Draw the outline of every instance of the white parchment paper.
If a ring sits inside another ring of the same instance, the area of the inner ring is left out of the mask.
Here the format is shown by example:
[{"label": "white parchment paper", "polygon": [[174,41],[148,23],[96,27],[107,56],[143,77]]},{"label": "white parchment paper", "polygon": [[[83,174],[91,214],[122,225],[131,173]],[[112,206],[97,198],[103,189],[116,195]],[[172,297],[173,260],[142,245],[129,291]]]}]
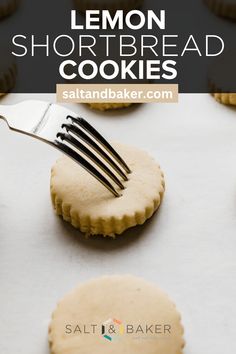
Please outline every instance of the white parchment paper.
[{"label": "white parchment paper", "polygon": [[[236,231],[236,110],[217,104],[210,95],[181,95],[179,104],[156,104],[142,105],[122,112],[101,114],[90,110],[84,105],[71,105],[72,109],[92,123],[107,137],[136,145],[146,150],[158,160],[166,176],[166,194],[161,209],[145,226],[134,228],[115,240],[96,238],[88,239],[55,216],[51,206],[49,191],[50,168],[59,155],[57,151],[38,141],[10,132],[4,123],[0,122],[0,310],[0,352],[6,354],[48,354],[47,328],[51,313],[59,299],[79,283],[88,279],[106,274],[132,274],[143,277],[157,284],[166,291],[175,302],[182,315],[185,328],[186,354],[211,354],[234,353],[236,349],[236,302]],[[8,95],[0,103],[12,103],[28,98],[55,100],[55,96],[33,95]]]}]

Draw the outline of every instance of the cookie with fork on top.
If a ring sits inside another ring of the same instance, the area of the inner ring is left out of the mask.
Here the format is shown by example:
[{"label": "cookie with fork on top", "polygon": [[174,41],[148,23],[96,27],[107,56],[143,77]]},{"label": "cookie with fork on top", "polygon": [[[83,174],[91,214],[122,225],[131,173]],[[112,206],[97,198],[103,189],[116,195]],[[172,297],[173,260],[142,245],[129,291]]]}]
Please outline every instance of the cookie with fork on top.
[{"label": "cookie with fork on top", "polygon": [[121,197],[115,197],[100,183],[72,160],[66,157],[60,158],[52,168],[51,179],[51,194],[53,205],[57,214],[87,235],[100,235],[114,237],[119,234],[132,227],[142,224],[153,215],[160,205],[164,194],[164,179],[163,174],[157,162],[145,152],[137,148],[119,143],[111,144],[115,149],[126,162],[129,167],[131,172],[127,175],[127,181],[121,181],[126,189],[120,190]]}]

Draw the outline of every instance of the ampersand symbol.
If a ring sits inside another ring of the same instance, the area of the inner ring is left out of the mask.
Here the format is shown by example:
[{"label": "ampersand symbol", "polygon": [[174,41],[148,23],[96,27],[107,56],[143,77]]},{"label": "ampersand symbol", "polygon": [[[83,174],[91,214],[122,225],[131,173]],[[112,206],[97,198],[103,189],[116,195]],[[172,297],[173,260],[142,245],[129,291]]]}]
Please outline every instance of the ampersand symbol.
[{"label": "ampersand symbol", "polygon": [[110,325],[108,331],[109,334],[115,334],[116,333],[115,326],[114,325]]}]

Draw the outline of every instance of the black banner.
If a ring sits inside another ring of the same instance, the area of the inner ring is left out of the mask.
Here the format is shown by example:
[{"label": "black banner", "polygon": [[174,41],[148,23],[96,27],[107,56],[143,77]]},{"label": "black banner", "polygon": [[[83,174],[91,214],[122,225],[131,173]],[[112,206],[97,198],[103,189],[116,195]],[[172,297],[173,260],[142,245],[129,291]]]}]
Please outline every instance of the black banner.
[{"label": "black banner", "polygon": [[[158,1],[143,1],[143,5],[131,10],[117,7],[111,10],[88,7],[87,11],[78,7],[78,3],[71,0],[49,1],[22,0],[14,13],[0,21],[0,34],[1,66],[0,92],[10,90],[17,93],[54,93],[58,83],[108,83],[150,83],[179,84],[179,91],[183,93],[236,92],[236,82],[234,66],[236,55],[236,22],[217,13],[203,0],[176,2],[172,0]],[[16,83],[7,85],[15,74],[13,68],[16,61],[17,73]],[[5,74],[7,70],[11,73],[11,78]]]}]

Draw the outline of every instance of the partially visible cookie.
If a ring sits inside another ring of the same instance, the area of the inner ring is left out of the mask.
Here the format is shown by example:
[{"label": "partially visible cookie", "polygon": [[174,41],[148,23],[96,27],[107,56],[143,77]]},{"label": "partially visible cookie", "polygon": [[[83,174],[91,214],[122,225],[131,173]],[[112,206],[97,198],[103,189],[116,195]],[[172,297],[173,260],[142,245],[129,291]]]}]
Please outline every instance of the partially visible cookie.
[{"label": "partially visible cookie", "polygon": [[219,102],[228,105],[236,105],[236,73],[235,69],[236,55],[236,51],[231,50],[225,52],[218,57],[216,57],[208,71],[208,79],[210,92],[212,93],[214,98]]},{"label": "partially visible cookie", "polygon": [[131,103],[88,103],[89,107],[95,110],[103,111],[112,110],[116,110],[126,108],[131,106],[133,104]]},{"label": "partially visible cookie", "polygon": [[17,8],[20,2],[20,0],[0,0],[0,19],[8,16],[14,12]]},{"label": "partially visible cookie", "polygon": [[126,162],[131,169],[132,173],[128,175],[129,180],[123,184],[126,188],[122,191],[122,196],[118,198],[114,197],[107,189],[81,167],[68,157],[64,156],[60,158],[52,168],[51,179],[51,193],[53,205],[57,214],[87,235],[100,235],[113,237],[117,234],[121,234],[127,229],[134,226],[142,224],[153,215],[160,205],[164,192],[164,179],[163,174],[157,162],[145,152],[134,147],[116,143],[113,146]]},{"label": "partially visible cookie", "polygon": [[183,337],[183,328],[180,315],[173,303],[164,292],[154,285],[133,276],[124,275],[122,276],[109,276],[90,281],[78,287],[60,301],[52,316],[49,332],[49,339],[51,354],[145,354],[182,354],[185,343]]},{"label": "partially visible cookie", "polygon": [[204,0],[204,1],[207,5],[216,15],[229,18],[230,19],[236,19],[236,0]]},{"label": "partially visible cookie", "polygon": [[232,105],[236,106],[236,93],[213,93],[213,97],[219,102],[226,105]]},{"label": "partially visible cookie", "polygon": [[9,50],[5,47],[0,45],[1,50],[0,63],[0,96],[2,96],[9,92],[15,86],[17,73],[17,69],[15,60],[13,56],[11,56]]},{"label": "partially visible cookie", "polygon": [[126,11],[126,12],[139,7],[143,5],[143,0],[74,0],[74,3],[76,7],[79,11],[84,12],[87,10],[103,10],[105,9],[111,11],[109,12],[114,12],[117,10],[122,10]]}]

